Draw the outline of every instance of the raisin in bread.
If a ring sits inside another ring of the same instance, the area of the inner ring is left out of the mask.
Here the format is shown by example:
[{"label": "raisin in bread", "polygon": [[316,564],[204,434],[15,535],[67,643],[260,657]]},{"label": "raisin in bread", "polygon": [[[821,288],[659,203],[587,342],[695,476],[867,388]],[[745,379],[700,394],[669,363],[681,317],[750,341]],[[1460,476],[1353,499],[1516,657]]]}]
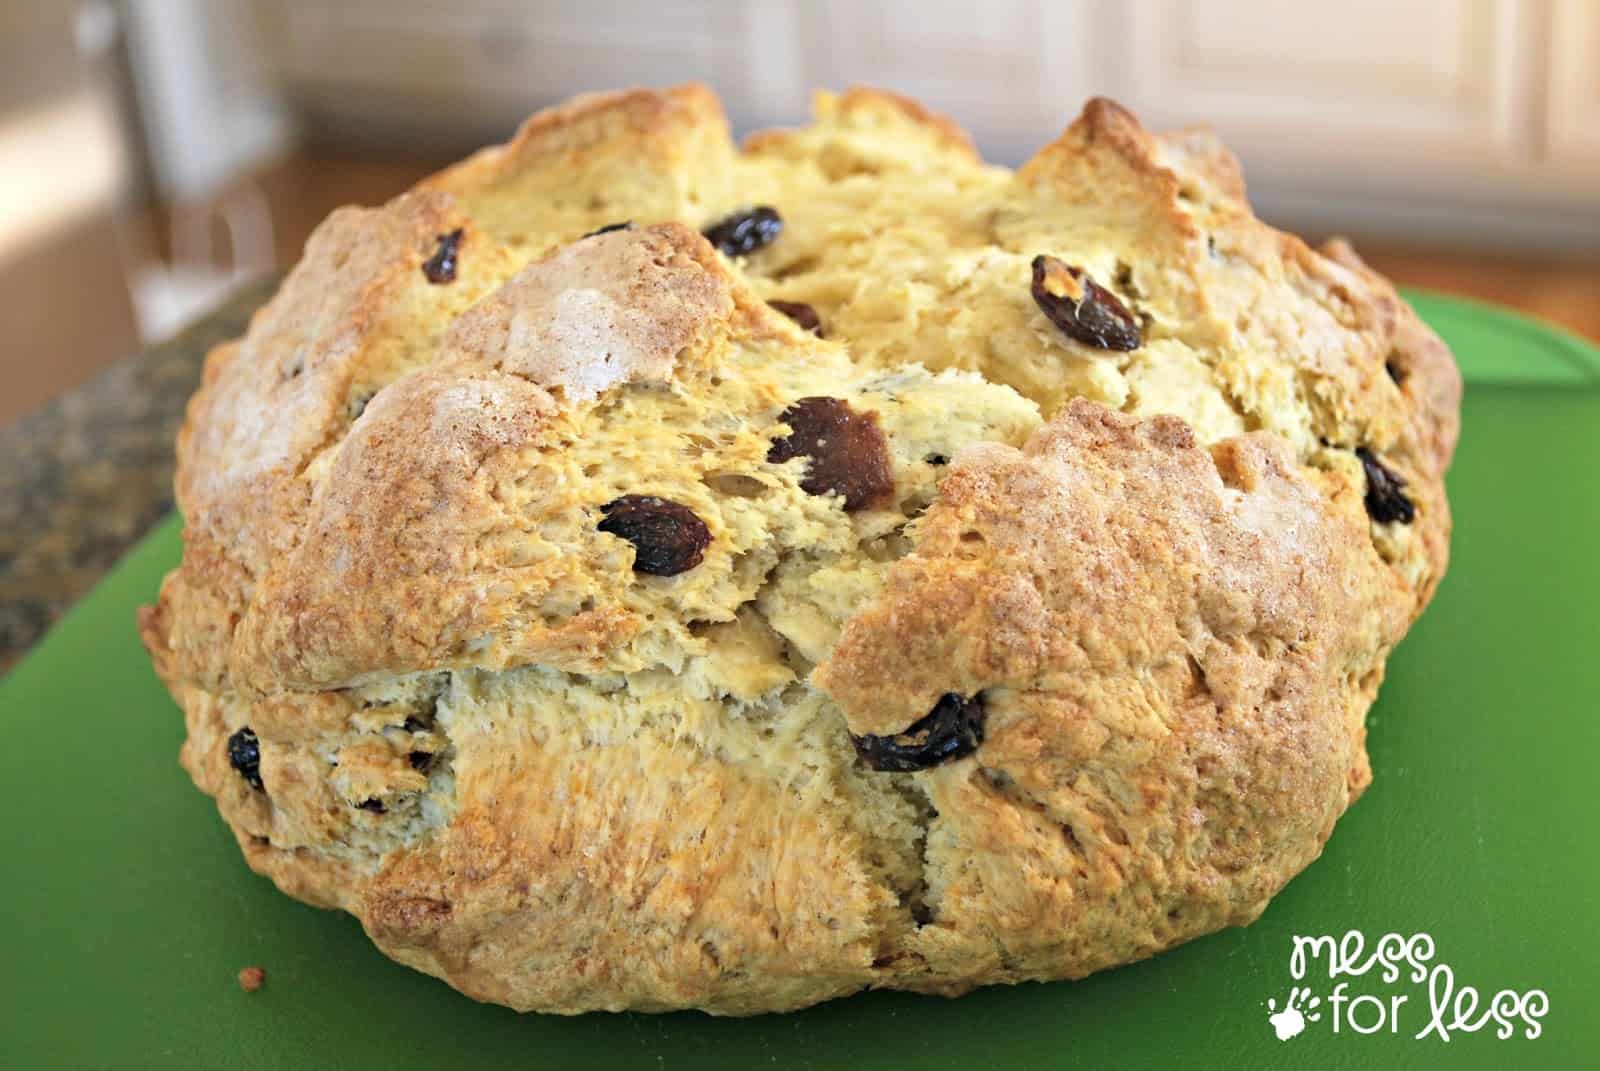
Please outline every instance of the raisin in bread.
[{"label": "raisin in bread", "polygon": [[334,212],[244,338],[213,351],[178,444],[185,555],[139,623],[147,647],[187,719],[183,765],[218,805],[250,865],[299,899],[352,912],[385,953],[481,999],[541,1011],[699,1008],[728,1015],[795,1008],[871,986],[956,994],[985,983],[1078,977],[1253,918],[1312,859],[1370,778],[1363,724],[1389,654],[1441,580],[1450,525],[1442,479],[1456,439],[1460,378],[1445,347],[1344,244],[1318,251],[1253,219],[1234,160],[1205,132],[1156,137],[1102,99],[1016,172],[984,164],[952,123],[887,92],[820,94],[813,124],[734,143],[714,95],[688,87],[578,97],[381,208]]}]

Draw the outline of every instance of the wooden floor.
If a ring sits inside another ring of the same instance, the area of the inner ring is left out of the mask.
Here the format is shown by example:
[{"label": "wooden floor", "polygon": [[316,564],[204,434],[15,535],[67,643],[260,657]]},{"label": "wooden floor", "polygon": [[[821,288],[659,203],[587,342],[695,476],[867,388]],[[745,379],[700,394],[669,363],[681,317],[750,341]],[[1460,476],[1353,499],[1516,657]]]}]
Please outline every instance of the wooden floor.
[{"label": "wooden floor", "polygon": [[[1356,238],[1356,246],[1369,263],[1399,283],[1431,288],[1513,307],[1600,342],[1600,253],[1583,260],[1413,246]],[[344,204],[379,204],[446,162],[442,160],[373,161],[323,153],[301,154],[266,168],[247,180],[263,193],[273,212],[275,257],[281,268],[294,262],[313,227],[333,209]],[[27,286],[0,286],[0,323],[83,323],[86,309],[100,311],[90,322],[127,324],[126,312],[110,318],[105,310],[127,310],[126,294],[85,293],[86,287],[115,288],[115,279],[106,279],[104,252],[86,258],[83,240],[30,256],[26,265],[0,264],[0,282],[26,278]],[[96,352],[87,355],[82,331],[35,332],[25,353],[0,363],[0,424],[71,385],[133,343],[119,325],[116,344],[104,337],[94,338]],[[125,229],[144,236],[147,255],[166,256],[167,214],[153,206],[123,224]]]}]

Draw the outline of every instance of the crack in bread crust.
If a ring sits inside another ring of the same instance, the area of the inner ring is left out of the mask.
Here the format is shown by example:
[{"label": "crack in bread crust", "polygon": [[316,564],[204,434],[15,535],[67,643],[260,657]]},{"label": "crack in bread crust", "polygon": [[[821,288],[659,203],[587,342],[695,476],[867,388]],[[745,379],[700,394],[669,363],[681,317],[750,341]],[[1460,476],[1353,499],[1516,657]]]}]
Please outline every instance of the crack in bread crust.
[{"label": "crack in bread crust", "polygon": [[[865,88],[818,96],[814,123],[733,142],[714,95],[688,86],[577,97],[382,208],[337,211],[244,338],[214,350],[178,442],[185,557],[139,620],[142,638],[187,721],[183,767],[217,803],[249,864],[296,898],[353,913],[384,952],[478,997],[528,1011],[700,1008],[729,1015],[795,1008],[871,986],[956,994],[985,983],[1077,977],[1254,917],[1313,858],[1370,778],[1363,725],[1387,658],[1443,577],[1451,528],[1443,481],[1458,434],[1460,379],[1446,348],[1344,242],[1315,251],[1253,219],[1236,162],[1206,131],[1157,137],[1102,99],[1016,173],[983,164],[958,126],[905,98]],[[806,476],[812,458],[772,451],[795,401],[835,398],[882,429],[892,490],[856,506]],[[1089,276],[1138,319],[1139,347],[1099,351],[1058,331],[1029,296],[1030,263],[1044,253]],[[910,773],[879,773],[859,761],[851,736],[900,734],[951,692],[983,706],[983,741],[973,753]],[[632,493],[670,501],[710,534],[698,563],[670,577],[635,572],[635,545],[599,528],[605,504]],[[696,231],[758,203],[782,213],[779,238],[730,261]],[[1363,505],[1365,462],[1379,457],[1415,509],[1411,524],[1373,522]],[[228,739],[248,727],[260,744],[259,788],[232,769]],[[443,237],[457,233],[454,278],[423,269]],[[804,302],[821,320],[820,338],[766,303]]]}]

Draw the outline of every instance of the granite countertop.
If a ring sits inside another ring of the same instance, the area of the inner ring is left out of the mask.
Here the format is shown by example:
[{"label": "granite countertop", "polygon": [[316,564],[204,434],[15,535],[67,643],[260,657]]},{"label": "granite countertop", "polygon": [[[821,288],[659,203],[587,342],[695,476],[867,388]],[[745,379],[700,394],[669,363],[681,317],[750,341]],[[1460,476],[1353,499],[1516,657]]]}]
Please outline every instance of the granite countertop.
[{"label": "granite countertop", "polygon": [[173,509],[173,443],[187,400],[199,383],[204,354],[215,344],[242,334],[251,313],[272,294],[277,280],[268,278],[241,288],[219,309],[168,342],[121,361],[32,414],[0,430],[0,539],[0,673],[5,671],[136,542]]}]

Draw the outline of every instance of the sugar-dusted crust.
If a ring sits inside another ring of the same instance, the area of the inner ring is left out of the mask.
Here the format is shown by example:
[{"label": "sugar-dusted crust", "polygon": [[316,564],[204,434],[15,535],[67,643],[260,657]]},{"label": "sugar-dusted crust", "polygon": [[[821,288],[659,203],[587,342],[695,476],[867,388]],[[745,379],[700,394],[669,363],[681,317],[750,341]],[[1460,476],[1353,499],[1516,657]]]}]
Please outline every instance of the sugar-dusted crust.
[{"label": "sugar-dusted crust", "polygon": [[923,524],[916,550],[893,566],[880,599],[847,622],[836,648],[812,679],[838,702],[852,733],[892,733],[904,726],[904,711],[929,709],[943,693],[984,694],[991,720],[975,762],[943,766],[927,775],[928,796],[937,814],[925,848],[942,924],[910,944],[935,975],[980,960],[1007,979],[1074,976],[1150,953],[1219,926],[1250,922],[1280,886],[1318,853],[1335,820],[1371,778],[1361,744],[1361,718],[1377,687],[1383,657],[1409,623],[1413,596],[1375,553],[1359,494],[1342,482],[1300,469],[1280,438],[1255,432],[1203,449],[1183,421],[1165,416],[1140,422],[1077,399],[1021,448],[976,444],[959,454]]},{"label": "sugar-dusted crust", "polygon": [[[956,994],[985,983],[1076,977],[1254,917],[1315,855],[1369,779],[1363,724],[1389,656],[1444,574],[1451,525],[1442,481],[1457,437],[1460,380],[1446,348],[1344,242],[1318,251],[1253,219],[1235,160],[1204,130],[1157,137],[1102,99],[1016,173],[983,165],[958,126],[902,97],[865,88],[819,97],[813,124],[733,143],[714,95],[689,87],[580,96],[384,207],[335,212],[244,338],[215,350],[178,442],[185,556],[140,619],[141,636],[186,718],[185,769],[217,801],[249,864],[296,898],[353,913],[385,952],[478,998],[538,1011],[697,1008],[733,1015],[798,1007],[869,986]],[[818,396],[879,430],[894,493],[850,500],[806,479],[810,459],[772,450]],[[1140,345],[1100,351],[1061,332],[1029,295],[1030,262],[1041,254],[1079,268],[1131,311]],[[691,564],[668,576],[636,572],[643,534],[605,525],[610,503],[629,495],[667,501],[704,530]],[[893,773],[867,759],[954,697],[982,714],[982,739],[922,768]],[[785,227],[771,244],[729,261],[697,232],[755,204],[778,208]],[[1369,515],[1363,456],[1401,481],[1410,519]],[[775,312],[766,299],[811,305],[825,338]],[[454,270],[425,269],[446,244]]]},{"label": "sugar-dusted crust", "polygon": [[[259,689],[340,687],[377,672],[406,673],[453,665],[590,664],[631,625],[614,607],[544,621],[538,604],[560,586],[590,583],[570,559],[552,558],[541,568],[521,568],[516,583],[496,583],[522,549],[519,542],[495,537],[518,530],[524,517],[566,504],[558,487],[543,501],[514,488],[526,468],[559,444],[570,410],[626,383],[666,383],[681,352],[711,333],[732,311],[728,277],[699,236],[678,224],[662,224],[636,233],[614,232],[572,244],[530,264],[458,318],[439,336],[437,361],[379,392],[331,457],[288,549],[258,574],[254,600],[234,632],[235,673]],[[485,634],[494,634],[493,646],[465,652]]]}]

